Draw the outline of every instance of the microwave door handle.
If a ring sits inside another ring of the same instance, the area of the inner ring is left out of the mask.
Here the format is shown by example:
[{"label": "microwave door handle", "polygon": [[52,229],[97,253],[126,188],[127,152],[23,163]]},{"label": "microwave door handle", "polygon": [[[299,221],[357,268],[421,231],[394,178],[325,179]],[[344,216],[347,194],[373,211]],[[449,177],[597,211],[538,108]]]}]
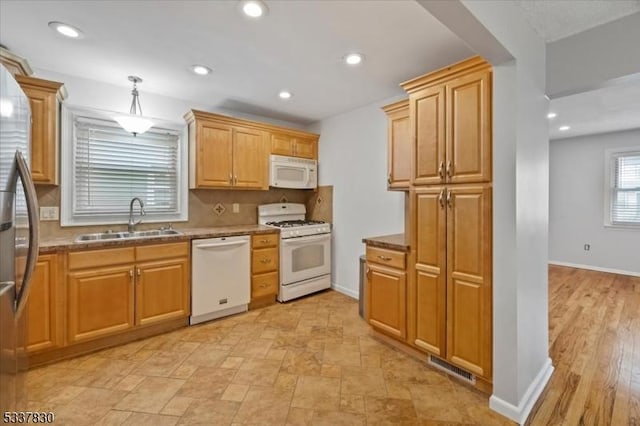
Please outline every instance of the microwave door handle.
[{"label": "microwave door handle", "polygon": [[15,162],[18,174],[22,182],[25,194],[29,224],[29,246],[24,274],[22,284],[16,297],[15,308],[17,318],[20,315],[26,304],[31,287],[33,274],[37,260],[39,249],[39,220],[37,198],[34,184],[25,159],[18,150],[15,156]]}]

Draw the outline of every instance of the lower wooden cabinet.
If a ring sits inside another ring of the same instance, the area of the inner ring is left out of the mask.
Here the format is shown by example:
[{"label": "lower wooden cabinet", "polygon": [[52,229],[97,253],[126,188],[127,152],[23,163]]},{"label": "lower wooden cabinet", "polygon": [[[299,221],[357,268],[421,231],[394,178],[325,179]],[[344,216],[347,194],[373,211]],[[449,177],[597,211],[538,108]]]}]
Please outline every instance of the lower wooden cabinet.
[{"label": "lower wooden cabinet", "polygon": [[189,249],[188,245],[179,243],[137,248],[137,258],[140,258],[139,251],[145,250],[145,256],[157,259],[150,261],[136,264],[136,299],[135,312],[137,325],[144,325],[189,316],[190,312],[190,274]]},{"label": "lower wooden cabinet", "polygon": [[405,253],[372,247],[367,247],[367,320],[371,325],[384,333],[405,340],[407,331],[406,292],[407,283],[405,265]]},{"label": "lower wooden cabinet", "polygon": [[131,329],[134,325],[134,265],[132,263],[115,266],[101,267],[69,272],[67,282],[68,289],[67,308],[67,337],[69,344],[92,339]]},{"label": "lower wooden cabinet", "polygon": [[61,297],[59,286],[57,262],[57,254],[39,256],[33,276],[31,289],[25,311],[27,323],[27,335],[26,350],[30,353],[56,348],[63,344],[62,313],[62,308],[60,307]]},{"label": "lower wooden cabinet", "polygon": [[251,239],[251,299],[250,308],[258,307],[274,303],[279,290],[279,234],[275,233],[271,234],[263,234],[253,235]]},{"label": "lower wooden cabinet", "polygon": [[188,242],[181,242],[143,246],[74,252],[68,254],[67,293],[67,342],[71,344],[116,334],[133,328],[175,319],[188,317],[190,313],[190,275],[189,246]]}]

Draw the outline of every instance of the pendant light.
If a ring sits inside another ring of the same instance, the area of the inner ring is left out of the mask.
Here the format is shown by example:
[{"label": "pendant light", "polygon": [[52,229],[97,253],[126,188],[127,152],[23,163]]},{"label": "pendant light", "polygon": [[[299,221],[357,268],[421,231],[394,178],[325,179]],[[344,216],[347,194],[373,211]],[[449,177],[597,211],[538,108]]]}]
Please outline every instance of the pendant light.
[{"label": "pendant light", "polygon": [[133,97],[131,104],[129,115],[122,114],[113,118],[120,124],[120,126],[124,129],[134,135],[145,133],[153,124],[151,120],[143,116],[141,106],[140,107],[139,94],[137,88],[137,83],[141,83],[143,80],[136,76],[129,76],[127,80],[133,82],[133,88],[131,93]]}]

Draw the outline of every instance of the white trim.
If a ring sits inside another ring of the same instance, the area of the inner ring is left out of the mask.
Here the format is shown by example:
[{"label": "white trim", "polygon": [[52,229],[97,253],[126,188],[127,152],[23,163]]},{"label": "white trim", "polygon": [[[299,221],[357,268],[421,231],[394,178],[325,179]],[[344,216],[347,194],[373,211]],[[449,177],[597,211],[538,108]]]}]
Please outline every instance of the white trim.
[{"label": "white trim", "polygon": [[559,261],[549,260],[548,263],[552,265],[571,267],[580,269],[584,269],[610,273],[632,276],[636,277],[640,277],[640,272],[629,271],[610,268],[607,268],[589,265],[571,263],[569,262],[563,262]]},{"label": "white trim", "polygon": [[332,283],[331,288],[336,291],[338,292],[346,295],[357,300],[359,299],[359,297],[358,292],[357,292],[346,287],[341,286],[336,283]]},{"label": "white trim", "polygon": [[549,380],[554,370],[552,363],[551,358],[547,358],[541,369],[528,388],[517,407],[509,403],[494,395],[490,396],[489,405],[491,409],[505,416],[521,425],[525,423],[534,405],[540,396]]}]

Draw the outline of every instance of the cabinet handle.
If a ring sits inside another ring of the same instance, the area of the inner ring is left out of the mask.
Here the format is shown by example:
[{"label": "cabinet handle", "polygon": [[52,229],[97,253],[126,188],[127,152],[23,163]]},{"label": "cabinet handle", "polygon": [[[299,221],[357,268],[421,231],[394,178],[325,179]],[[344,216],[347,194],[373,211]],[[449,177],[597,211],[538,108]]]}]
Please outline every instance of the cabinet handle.
[{"label": "cabinet handle", "polygon": [[439,165],[438,171],[438,175],[439,175],[441,179],[444,179],[444,161],[441,161]]},{"label": "cabinet handle", "polygon": [[262,284],[261,283],[260,288],[266,288],[270,286],[267,284]]},{"label": "cabinet handle", "polygon": [[392,183],[391,174],[389,174],[387,180],[388,184],[390,185]]},{"label": "cabinet handle", "polygon": [[263,243],[265,244],[271,242],[267,239],[263,239],[258,242]]},{"label": "cabinet handle", "polygon": [[140,268],[136,268],[136,274],[138,277],[141,276],[141,270]]},{"label": "cabinet handle", "polygon": [[234,180],[233,184],[236,185],[237,185],[237,175],[234,175]]},{"label": "cabinet handle", "polygon": [[271,263],[271,258],[264,258],[259,261],[264,264]]},{"label": "cabinet handle", "polygon": [[133,278],[134,274],[133,270],[129,270],[129,274],[130,278]]},{"label": "cabinet handle", "polygon": [[450,209],[453,205],[452,195],[451,191],[448,191],[447,194],[447,204]]},{"label": "cabinet handle", "polygon": [[229,177],[229,183],[232,184],[233,184],[233,176],[230,172]]},{"label": "cabinet handle", "polygon": [[448,161],[447,163],[446,172],[447,175],[450,179],[452,176],[453,170],[453,166],[451,162],[452,161]]},{"label": "cabinet handle", "polygon": [[438,197],[438,201],[442,209],[445,205],[444,202],[444,189],[442,189]]},{"label": "cabinet handle", "polygon": [[389,261],[393,259],[391,257],[387,257],[382,255],[378,255],[377,258],[383,261]]}]

